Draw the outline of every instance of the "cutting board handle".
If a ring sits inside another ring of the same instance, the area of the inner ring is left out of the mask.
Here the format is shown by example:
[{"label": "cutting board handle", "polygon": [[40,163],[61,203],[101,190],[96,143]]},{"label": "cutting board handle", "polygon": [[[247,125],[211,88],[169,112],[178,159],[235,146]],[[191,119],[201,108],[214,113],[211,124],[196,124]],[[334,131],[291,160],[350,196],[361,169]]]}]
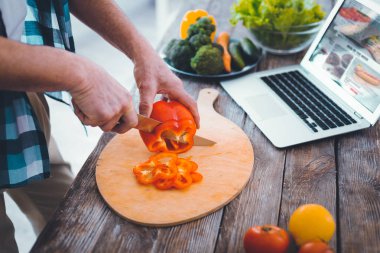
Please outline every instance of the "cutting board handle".
[{"label": "cutting board handle", "polygon": [[208,88],[207,88],[200,90],[197,102],[198,103],[198,107],[211,108],[213,108],[213,105],[215,101],[219,95],[219,91],[216,90],[216,89]]}]

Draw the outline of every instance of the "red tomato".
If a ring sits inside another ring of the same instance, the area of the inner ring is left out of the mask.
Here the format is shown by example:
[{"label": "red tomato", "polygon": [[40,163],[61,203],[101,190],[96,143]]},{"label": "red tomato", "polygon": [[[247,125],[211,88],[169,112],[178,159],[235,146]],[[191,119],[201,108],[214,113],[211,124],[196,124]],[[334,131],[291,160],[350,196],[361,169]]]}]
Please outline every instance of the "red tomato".
[{"label": "red tomato", "polygon": [[334,253],[334,252],[325,242],[319,241],[311,241],[313,242],[308,242],[302,245],[298,253]]},{"label": "red tomato", "polygon": [[272,225],[266,225],[262,226],[255,226],[248,229],[244,237],[244,246],[246,253],[286,253],[289,245],[289,237],[286,231],[276,226]]}]

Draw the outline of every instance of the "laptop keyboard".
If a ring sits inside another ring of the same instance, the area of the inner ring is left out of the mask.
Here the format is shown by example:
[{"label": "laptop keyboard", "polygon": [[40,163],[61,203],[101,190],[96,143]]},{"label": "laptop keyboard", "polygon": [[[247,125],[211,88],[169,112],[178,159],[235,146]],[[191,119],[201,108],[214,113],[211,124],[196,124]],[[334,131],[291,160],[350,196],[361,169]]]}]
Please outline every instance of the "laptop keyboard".
[{"label": "laptop keyboard", "polygon": [[314,132],[318,132],[317,126],[318,127],[323,130],[333,129],[339,127],[356,123],[358,122],[350,116],[344,111],[307,79],[298,71],[289,72],[272,75],[260,78],[305,122]]}]

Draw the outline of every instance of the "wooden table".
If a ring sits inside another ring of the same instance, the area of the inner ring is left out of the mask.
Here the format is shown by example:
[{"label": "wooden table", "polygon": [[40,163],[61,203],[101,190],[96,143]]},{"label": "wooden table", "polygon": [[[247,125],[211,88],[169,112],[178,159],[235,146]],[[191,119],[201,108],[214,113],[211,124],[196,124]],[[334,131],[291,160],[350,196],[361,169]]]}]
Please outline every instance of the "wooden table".
[{"label": "wooden table", "polygon": [[[186,90],[195,97],[202,88],[211,87],[219,90],[221,95],[214,105],[217,111],[240,126],[249,137],[255,150],[255,158],[254,171],[247,185],[239,196],[225,207],[201,219],[179,226],[164,228],[149,228],[133,224],[121,218],[108,208],[98,191],[95,182],[95,170],[97,159],[101,151],[115,134],[108,133],[103,135],[97,146],[84,165],[67,195],[33,247],[32,252],[93,252],[208,252],[243,252],[242,238],[249,227],[256,224],[276,224],[286,229],[290,214],[300,205],[306,203],[319,203],[326,207],[334,216],[337,223],[337,230],[330,244],[337,252],[380,252],[380,128],[379,124],[369,129],[337,137],[285,149],[276,149],[266,138],[245,113],[226,93],[217,82],[206,82],[184,79]],[[187,9],[205,8],[217,18],[219,31],[228,30],[235,37],[247,36],[247,32],[241,26],[231,27],[228,20],[232,1],[207,0],[186,0],[177,20],[173,23],[160,47],[178,34],[179,20]],[[263,70],[291,64],[299,63],[303,56],[304,52],[289,57],[268,55],[259,65],[258,70]],[[328,0],[323,2],[325,10],[330,10],[332,4]]]}]

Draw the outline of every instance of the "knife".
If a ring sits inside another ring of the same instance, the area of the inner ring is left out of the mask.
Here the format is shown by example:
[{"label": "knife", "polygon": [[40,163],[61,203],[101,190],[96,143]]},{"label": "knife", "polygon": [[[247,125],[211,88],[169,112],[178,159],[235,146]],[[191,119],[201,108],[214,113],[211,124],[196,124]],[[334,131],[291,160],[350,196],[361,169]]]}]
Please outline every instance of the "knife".
[{"label": "knife", "polygon": [[[142,131],[147,132],[152,132],[154,128],[158,125],[162,123],[162,122],[144,116],[139,114],[137,114],[138,118],[138,123],[136,127],[135,128]],[[215,144],[217,143],[213,141],[203,137],[196,135],[193,138],[195,147],[196,146],[211,146]],[[177,139],[174,135],[168,135],[168,134],[164,137],[166,138],[177,141],[183,143],[187,143],[181,138]]]}]

